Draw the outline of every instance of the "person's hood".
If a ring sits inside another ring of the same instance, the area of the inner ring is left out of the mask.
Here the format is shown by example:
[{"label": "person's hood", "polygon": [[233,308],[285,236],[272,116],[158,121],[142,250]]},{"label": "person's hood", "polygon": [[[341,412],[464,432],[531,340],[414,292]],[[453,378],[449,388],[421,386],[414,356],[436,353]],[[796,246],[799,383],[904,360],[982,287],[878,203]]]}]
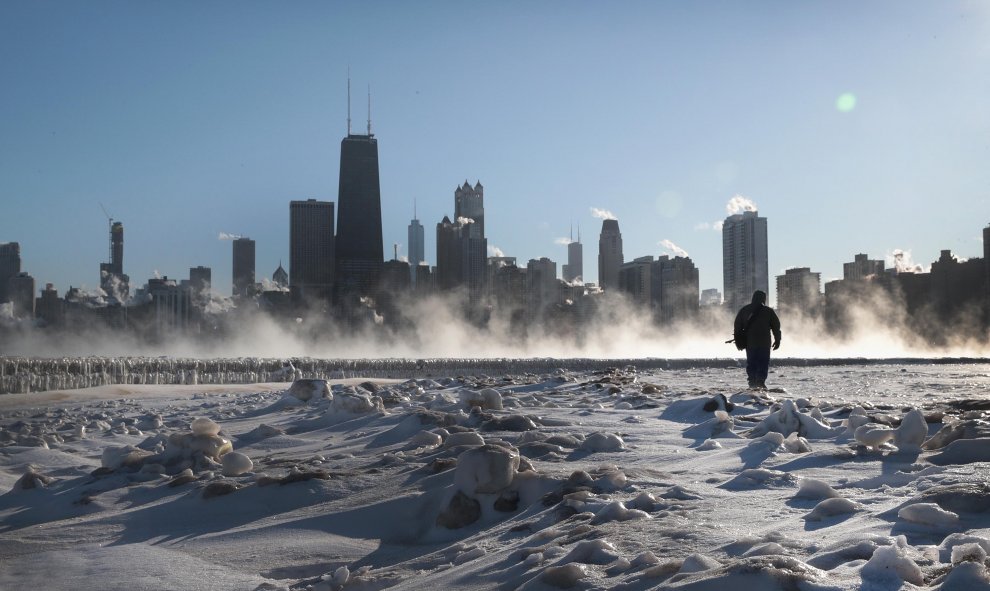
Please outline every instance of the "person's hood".
[{"label": "person's hood", "polygon": [[758,290],[754,292],[751,303],[765,305],[767,300],[767,295],[763,290]]}]

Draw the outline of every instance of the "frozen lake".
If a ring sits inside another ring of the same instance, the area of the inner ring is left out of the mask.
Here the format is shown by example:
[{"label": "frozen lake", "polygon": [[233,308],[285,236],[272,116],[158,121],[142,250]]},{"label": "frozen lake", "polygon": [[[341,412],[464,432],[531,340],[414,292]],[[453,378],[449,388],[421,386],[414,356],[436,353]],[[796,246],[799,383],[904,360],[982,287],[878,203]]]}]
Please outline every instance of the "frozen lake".
[{"label": "frozen lake", "polygon": [[[0,396],[0,588],[329,590],[334,589],[718,589],[795,590],[874,589],[987,589],[986,555],[990,550],[990,422],[990,363],[946,360],[894,360],[847,363],[792,360],[774,365],[769,391],[742,391],[746,373],[732,360],[622,363],[569,367],[565,361],[485,361],[476,373],[423,362],[406,376],[387,360],[364,376],[356,366],[329,382],[125,384]],[[226,366],[232,376],[268,371],[257,359]],[[169,360],[148,360],[128,366],[135,375]]]}]

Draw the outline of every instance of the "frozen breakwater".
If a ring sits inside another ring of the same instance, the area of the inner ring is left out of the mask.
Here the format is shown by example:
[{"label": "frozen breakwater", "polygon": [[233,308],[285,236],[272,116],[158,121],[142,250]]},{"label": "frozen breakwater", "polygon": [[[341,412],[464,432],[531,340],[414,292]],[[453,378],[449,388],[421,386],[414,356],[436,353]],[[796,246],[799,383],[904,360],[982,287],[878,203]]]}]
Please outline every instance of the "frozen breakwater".
[{"label": "frozen breakwater", "polygon": [[[501,375],[507,373],[545,373],[559,367],[577,371],[593,371],[632,365],[640,369],[661,370],[744,367],[746,361],[741,358],[679,359],[655,358],[625,359],[557,358],[444,358],[422,359],[386,358],[372,359],[260,358],[220,358],[210,359],[155,357],[97,357],[51,358],[0,357],[0,394],[36,392],[127,384],[165,385],[242,384],[291,381],[300,378],[332,379],[352,377],[403,378],[422,378],[445,375]],[[774,367],[803,367],[857,365],[977,364],[990,362],[987,358],[825,358],[774,358]]]}]

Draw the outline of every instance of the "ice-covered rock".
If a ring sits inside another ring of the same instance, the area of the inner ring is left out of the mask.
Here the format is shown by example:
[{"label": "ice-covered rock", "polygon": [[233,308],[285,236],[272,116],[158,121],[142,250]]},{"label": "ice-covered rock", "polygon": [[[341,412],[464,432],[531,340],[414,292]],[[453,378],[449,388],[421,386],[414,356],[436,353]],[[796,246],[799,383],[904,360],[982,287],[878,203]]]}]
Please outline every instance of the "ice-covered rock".
[{"label": "ice-covered rock", "polygon": [[939,453],[929,456],[928,460],[935,465],[970,464],[980,462],[990,462],[990,438],[982,438],[980,439],[956,439],[941,449]]},{"label": "ice-covered rock", "polygon": [[253,468],[253,461],[245,454],[240,452],[232,451],[222,456],[222,472],[224,476],[238,476],[251,471]]},{"label": "ice-covered rock", "polygon": [[191,430],[194,435],[200,435],[213,436],[218,435],[221,429],[220,425],[208,418],[201,417],[192,421],[191,426]]},{"label": "ice-covered rock", "polygon": [[987,552],[980,543],[967,543],[954,546],[951,551],[951,563],[955,565],[964,562],[975,562],[982,565],[987,560]]},{"label": "ice-covered rock", "polygon": [[923,413],[918,409],[913,409],[903,417],[900,425],[895,431],[893,438],[894,444],[902,451],[920,451],[921,447],[928,435],[928,426]]},{"label": "ice-covered rock", "polygon": [[512,482],[513,478],[519,467],[519,453],[503,447],[488,444],[467,450],[458,455],[454,478],[454,486],[469,496],[487,493],[496,493],[508,487]]},{"label": "ice-covered rock", "polygon": [[122,468],[132,468],[139,469],[146,459],[154,455],[152,452],[137,448],[131,445],[124,446],[110,446],[104,449],[101,458],[101,465],[105,468],[116,470]]},{"label": "ice-covered rock", "polygon": [[441,445],[443,442],[443,438],[437,433],[423,430],[413,436],[409,441],[410,445],[417,447],[435,447]]},{"label": "ice-covered rock", "polygon": [[324,398],[329,398],[331,395],[327,381],[320,379],[296,379],[286,391],[286,394],[304,402]]},{"label": "ice-covered rock", "polygon": [[945,537],[941,544],[937,548],[939,552],[939,560],[942,562],[949,562],[956,546],[962,545],[977,544],[983,549],[985,553],[990,554],[990,539],[984,537],[971,534],[961,533],[952,533]]},{"label": "ice-covered rock", "polygon": [[751,436],[758,437],[770,432],[776,432],[786,436],[795,432],[802,437],[814,439],[830,438],[836,434],[836,430],[827,425],[820,422],[810,415],[800,412],[793,400],[784,400],[778,410],[770,414],[751,430]]},{"label": "ice-covered rock", "polygon": [[940,589],[946,591],[960,590],[971,591],[987,591],[990,587],[990,576],[984,564],[973,561],[965,561],[954,566],[941,582]]},{"label": "ice-covered rock", "polygon": [[591,521],[592,524],[599,524],[614,521],[625,521],[641,519],[649,519],[650,515],[643,511],[638,509],[628,509],[625,504],[620,501],[612,501],[597,512]]},{"label": "ice-covered rock", "polygon": [[360,392],[352,390],[338,392],[334,394],[331,402],[331,410],[336,413],[360,414],[364,414],[376,412],[384,412],[384,405],[380,397],[376,396],[372,396],[363,391]]},{"label": "ice-covered rock", "polygon": [[540,578],[543,582],[553,587],[564,589],[574,587],[582,579],[587,577],[588,573],[583,565],[574,563],[552,566],[545,568],[540,576]]},{"label": "ice-covered rock", "polygon": [[621,451],[624,447],[624,441],[616,434],[600,432],[596,432],[589,435],[580,445],[580,449],[589,452],[606,452]]},{"label": "ice-covered rock", "polygon": [[854,437],[857,442],[864,447],[878,449],[894,437],[894,430],[886,426],[869,423],[857,428],[854,433]]},{"label": "ice-covered rock", "polygon": [[877,547],[872,556],[863,566],[860,571],[861,576],[864,581],[890,581],[894,583],[898,580],[920,586],[924,584],[924,578],[923,573],[917,564],[906,555],[904,544],[898,543],[893,545]]},{"label": "ice-covered rock", "polygon": [[460,401],[466,408],[479,407],[484,410],[503,410],[503,402],[501,394],[497,390],[490,388],[485,388],[478,391],[465,389],[460,391],[459,396]]},{"label": "ice-covered rock", "polygon": [[982,419],[970,419],[957,421],[944,425],[939,431],[923,444],[923,448],[929,450],[940,449],[959,439],[973,439],[990,438],[990,423]]},{"label": "ice-covered rock", "polygon": [[481,446],[485,444],[485,440],[481,435],[473,431],[463,431],[465,432],[450,433],[444,441],[444,448],[451,448],[461,446]]}]

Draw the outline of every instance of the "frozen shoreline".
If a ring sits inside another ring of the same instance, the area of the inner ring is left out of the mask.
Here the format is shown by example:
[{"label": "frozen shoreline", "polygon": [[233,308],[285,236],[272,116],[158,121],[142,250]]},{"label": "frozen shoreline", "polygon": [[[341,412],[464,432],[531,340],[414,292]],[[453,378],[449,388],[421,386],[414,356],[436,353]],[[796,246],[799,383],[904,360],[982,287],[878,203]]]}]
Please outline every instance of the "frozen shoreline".
[{"label": "frozen shoreline", "polygon": [[[22,357],[0,357],[0,394],[39,392],[124,384],[169,385],[239,384],[287,382],[300,378],[339,379],[357,376],[381,378],[424,378],[448,375],[465,375],[515,373],[540,373],[562,368],[577,371],[594,371],[631,365],[640,369],[665,370],[744,367],[745,359],[741,357],[693,358],[626,358],[604,359],[582,358],[436,358],[422,359],[400,358],[363,359],[273,358],[215,358],[211,359],[156,357],[94,357],[52,358]],[[990,363],[990,358],[963,357],[819,358],[774,357],[774,367],[821,367],[846,366],[956,364],[962,365]]]}]

